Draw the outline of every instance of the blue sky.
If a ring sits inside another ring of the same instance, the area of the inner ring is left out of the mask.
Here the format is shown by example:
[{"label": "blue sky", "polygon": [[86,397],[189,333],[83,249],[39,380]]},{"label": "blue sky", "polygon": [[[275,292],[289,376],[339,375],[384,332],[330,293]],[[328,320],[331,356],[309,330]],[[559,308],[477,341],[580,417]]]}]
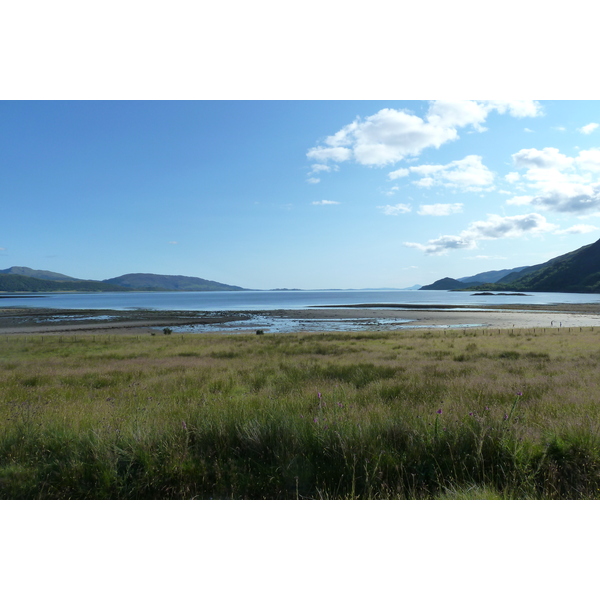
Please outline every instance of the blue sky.
[{"label": "blue sky", "polygon": [[406,287],[439,279],[539,263],[600,238],[600,102],[590,101],[78,101],[4,101],[0,103],[0,200],[3,216],[0,232],[0,265],[52,270],[81,278],[104,279],[131,272],[189,275],[257,289],[284,287],[321,288]]}]

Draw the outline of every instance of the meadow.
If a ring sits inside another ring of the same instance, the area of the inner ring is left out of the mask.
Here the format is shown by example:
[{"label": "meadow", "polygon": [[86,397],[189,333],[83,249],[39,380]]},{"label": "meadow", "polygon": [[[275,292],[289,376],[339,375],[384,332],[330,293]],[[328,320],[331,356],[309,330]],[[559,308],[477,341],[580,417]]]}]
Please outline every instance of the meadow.
[{"label": "meadow", "polygon": [[595,499],[600,497],[600,332],[599,328],[527,330],[414,330],[362,333],[148,335],[0,336],[0,499]]}]

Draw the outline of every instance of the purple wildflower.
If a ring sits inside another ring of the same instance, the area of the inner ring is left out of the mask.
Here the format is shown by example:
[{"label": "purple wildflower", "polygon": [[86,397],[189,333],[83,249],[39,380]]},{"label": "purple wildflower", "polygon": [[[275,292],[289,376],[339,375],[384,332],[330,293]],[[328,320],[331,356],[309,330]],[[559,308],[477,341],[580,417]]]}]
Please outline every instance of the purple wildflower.
[{"label": "purple wildflower", "polygon": [[318,399],[321,400],[322,396],[322,395],[319,391],[318,393]]},{"label": "purple wildflower", "polygon": [[442,414],[442,410],[441,408],[436,411],[438,415],[439,414]]},{"label": "purple wildflower", "polygon": [[508,418],[508,414],[505,414],[503,418],[503,420],[508,420],[509,416]]},{"label": "purple wildflower", "polygon": [[516,393],[517,396],[521,396],[524,394],[520,391]]}]

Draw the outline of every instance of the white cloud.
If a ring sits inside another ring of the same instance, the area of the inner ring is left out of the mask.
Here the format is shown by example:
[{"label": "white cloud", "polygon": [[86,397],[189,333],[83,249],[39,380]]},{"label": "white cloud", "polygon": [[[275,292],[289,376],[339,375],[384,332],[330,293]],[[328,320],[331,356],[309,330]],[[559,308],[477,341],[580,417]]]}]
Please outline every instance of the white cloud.
[{"label": "white cloud", "polygon": [[508,111],[511,116],[519,118],[528,117],[537,117],[543,115],[543,111],[539,102],[535,101],[521,100],[523,101],[501,101],[489,102],[488,104],[501,114]]},{"label": "white cloud", "polygon": [[309,150],[307,156],[310,160],[325,161],[332,160],[338,162],[342,162],[351,159],[351,152],[348,148],[338,147],[325,148],[325,147],[318,146]]},{"label": "white cloud", "polygon": [[540,168],[544,169],[551,168],[564,168],[572,165],[573,159],[561,154],[557,148],[547,147],[540,151],[534,148],[527,149],[523,149],[512,155],[513,161],[517,168]]},{"label": "white cloud", "polygon": [[458,128],[470,127],[476,131],[485,131],[483,124],[491,111],[506,112],[515,117],[536,116],[542,114],[539,103],[527,101],[505,102],[456,101],[435,101],[430,103],[428,113],[422,118],[404,110],[384,109],[364,119],[357,118],[334,134],[325,138],[324,144],[310,149],[307,154],[308,158],[322,163],[330,160],[340,162],[353,159],[360,164],[370,166],[384,166],[412,156],[418,156],[425,148],[438,148],[443,144],[458,139]]},{"label": "white cloud", "polygon": [[592,133],[595,129],[599,127],[599,124],[597,123],[592,122],[578,129],[578,131],[584,134],[588,135]]},{"label": "white cloud", "polygon": [[594,180],[593,173],[600,172],[600,149],[596,148],[580,151],[576,157],[568,157],[555,148],[547,148],[540,150],[532,148],[522,150],[512,155],[516,167],[526,171],[520,180],[520,189],[528,193],[508,199],[507,204],[518,205],[530,204],[534,207],[566,213],[587,213],[600,210],[600,181]]},{"label": "white cloud", "polygon": [[534,133],[534,131],[528,128],[524,128],[524,132],[529,133]]},{"label": "white cloud", "polygon": [[179,243],[176,241],[169,241],[168,243],[172,245],[176,245]]},{"label": "white cloud", "polygon": [[408,176],[410,172],[409,169],[404,168],[388,173],[388,177],[390,180],[394,180],[399,178]]},{"label": "white cloud", "polygon": [[559,212],[574,213],[582,213],[600,209],[600,184],[591,185],[573,184],[567,184],[547,191],[533,198],[531,204],[537,206],[547,209]]},{"label": "white cloud", "polygon": [[401,204],[392,205],[378,206],[377,208],[381,210],[385,214],[391,216],[396,216],[410,212],[412,209],[410,205],[399,203]]},{"label": "white cloud", "polygon": [[321,181],[319,178],[311,177],[307,179],[307,182],[311,184],[316,184],[320,182]]},{"label": "white cloud", "polygon": [[520,174],[516,172],[510,172],[503,178],[510,183],[514,183],[520,179]]},{"label": "white cloud", "polygon": [[423,187],[430,187],[436,185],[468,191],[480,191],[493,189],[494,174],[482,163],[482,157],[475,155],[469,155],[463,159],[450,162],[446,165],[425,165],[410,167],[410,172],[424,176],[415,184]]},{"label": "white cloud", "polygon": [[557,234],[583,234],[598,230],[599,228],[595,226],[587,224],[582,224],[580,225],[576,225],[563,230],[558,230],[554,232]]},{"label": "white cloud", "polygon": [[593,148],[589,150],[584,150],[580,151],[579,155],[575,159],[576,164],[582,169],[588,171],[600,172],[600,149],[596,148]]},{"label": "white cloud", "polygon": [[311,166],[310,174],[311,173],[317,173],[322,171],[326,172],[330,172],[332,169],[332,167],[327,165],[321,164],[315,164]]},{"label": "white cloud", "polygon": [[453,204],[440,204],[424,205],[420,205],[418,213],[419,215],[428,216],[447,216],[451,214],[458,213],[462,212],[463,207],[463,203],[455,203]]},{"label": "white cloud", "polygon": [[321,201],[313,201],[312,204],[315,205],[338,205],[341,203],[337,201],[323,200],[319,200]]},{"label": "white cloud", "polygon": [[555,226],[548,223],[542,215],[536,213],[507,217],[496,215],[488,215],[488,221],[477,221],[470,224],[468,228],[458,235],[445,235],[433,240],[429,240],[427,244],[405,242],[405,246],[416,248],[428,254],[445,254],[448,250],[463,249],[473,249],[477,247],[477,242],[481,240],[511,237],[518,237],[528,234],[536,234],[555,230]]}]

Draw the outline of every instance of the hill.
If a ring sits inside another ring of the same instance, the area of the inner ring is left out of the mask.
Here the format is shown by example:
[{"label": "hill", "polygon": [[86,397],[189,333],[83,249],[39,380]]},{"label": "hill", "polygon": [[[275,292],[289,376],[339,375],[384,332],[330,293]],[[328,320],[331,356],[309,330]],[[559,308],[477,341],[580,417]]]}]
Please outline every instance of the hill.
[{"label": "hill", "polygon": [[419,289],[426,290],[439,290],[492,291],[585,293],[600,293],[600,239],[594,243],[557,257],[541,264],[507,270],[506,274],[495,282],[485,280],[493,279],[503,271],[492,271],[473,276],[457,279],[445,278]]},{"label": "hill", "polygon": [[163,275],[139,273],[133,273],[105,280],[104,283],[117,285],[131,290],[164,291],[241,291],[243,288],[195,277]]},{"label": "hill", "polygon": [[465,283],[455,279],[449,278],[443,278],[433,283],[419,288],[421,290],[456,290],[470,288],[477,283]]},{"label": "hill", "polygon": [[495,284],[487,284],[468,289],[487,290],[492,291],[501,290],[551,292],[580,293],[600,293],[600,240],[592,244],[588,245],[566,254],[559,256],[539,265],[528,267],[519,273],[512,273],[501,279]]},{"label": "hill", "polygon": [[517,278],[522,271],[532,267],[519,267],[512,269],[494,270],[481,273],[471,276],[458,278],[459,282],[475,284],[480,283],[495,283],[504,278],[510,275]]},{"label": "hill", "polygon": [[26,267],[18,267],[14,266],[7,269],[0,270],[0,274],[17,275],[25,276],[43,280],[56,281],[83,281],[60,273],[42,270],[37,270]]},{"label": "hill", "polygon": [[597,242],[553,259],[543,264],[532,267],[512,281],[506,278],[501,279],[498,283],[502,285],[510,285],[516,289],[526,291],[571,292],[587,292],[600,293],[600,239]]},{"label": "hill", "polygon": [[17,275],[0,273],[0,291],[7,292],[82,292],[131,291],[122,287],[90,280],[56,281],[39,279],[22,275]]}]

